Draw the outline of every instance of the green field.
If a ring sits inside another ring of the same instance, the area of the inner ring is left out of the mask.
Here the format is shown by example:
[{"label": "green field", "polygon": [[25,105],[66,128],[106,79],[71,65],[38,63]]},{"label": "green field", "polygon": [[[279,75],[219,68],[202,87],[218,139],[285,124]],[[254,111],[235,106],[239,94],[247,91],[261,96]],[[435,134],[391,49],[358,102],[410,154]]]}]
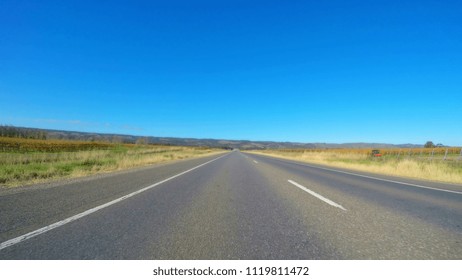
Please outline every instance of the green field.
[{"label": "green field", "polygon": [[125,169],[173,160],[204,156],[222,152],[222,150],[199,147],[166,146],[152,145],[119,144],[77,141],[42,140],[0,137],[0,185],[11,187],[48,181],[59,178],[70,178],[84,176],[99,173]]}]

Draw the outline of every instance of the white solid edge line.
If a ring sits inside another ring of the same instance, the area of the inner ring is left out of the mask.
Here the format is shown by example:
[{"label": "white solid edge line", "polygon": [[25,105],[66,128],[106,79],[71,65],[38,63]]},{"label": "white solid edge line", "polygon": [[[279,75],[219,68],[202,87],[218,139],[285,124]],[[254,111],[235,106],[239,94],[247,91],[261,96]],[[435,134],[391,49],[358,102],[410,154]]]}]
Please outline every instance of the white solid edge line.
[{"label": "white solid edge line", "polygon": [[[289,160],[281,160],[283,161],[298,165],[303,166],[314,168],[340,173],[356,176],[366,178],[382,181],[411,186],[419,188],[428,189],[432,190],[445,192],[458,194],[462,194],[462,192],[429,187],[410,183],[408,183],[397,181],[385,179],[380,178],[371,176],[363,175],[355,173],[328,168],[320,167],[307,164],[294,162]],[[282,159],[277,158],[280,160]]]},{"label": "white solid edge line", "polygon": [[416,187],[419,188],[428,189],[432,190],[445,192],[458,194],[462,194],[462,192],[449,190],[442,189],[424,186],[410,183],[408,183],[397,181],[386,179],[379,178],[371,176],[363,175],[360,174],[343,171],[327,168],[319,167],[310,165],[300,164],[310,167],[322,169],[330,171],[352,175],[361,177],[371,179],[393,183],[399,184]]},{"label": "white solid edge line", "polygon": [[343,205],[338,204],[327,198],[301,185],[296,182],[289,179],[288,182],[303,190],[308,193],[325,202],[332,206],[339,208],[345,211],[347,210],[342,206]]},{"label": "white solid edge line", "polygon": [[156,183],[134,192],[111,201],[83,212],[70,217],[60,221],[20,236],[6,241],[0,244],[0,251],[8,247],[16,244],[54,229],[81,218],[91,214],[97,211],[122,201],[159,185],[180,176],[212,162],[221,158],[229,154],[224,155],[204,163],[185,171],[168,178]]}]

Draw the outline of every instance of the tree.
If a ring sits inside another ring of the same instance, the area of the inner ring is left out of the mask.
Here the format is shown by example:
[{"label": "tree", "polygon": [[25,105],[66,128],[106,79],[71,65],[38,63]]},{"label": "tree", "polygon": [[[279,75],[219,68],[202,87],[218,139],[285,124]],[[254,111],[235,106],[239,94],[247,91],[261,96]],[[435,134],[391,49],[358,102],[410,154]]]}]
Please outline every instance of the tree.
[{"label": "tree", "polygon": [[123,143],[123,138],[119,136],[113,136],[111,140],[112,143],[120,144]]},{"label": "tree", "polygon": [[144,137],[141,137],[137,139],[136,142],[137,145],[147,145],[148,143],[148,139]]},{"label": "tree", "polygon": [[424,146],[424,148],[434,148],[435,146],[435,144],[431,141],[427,141]]}]

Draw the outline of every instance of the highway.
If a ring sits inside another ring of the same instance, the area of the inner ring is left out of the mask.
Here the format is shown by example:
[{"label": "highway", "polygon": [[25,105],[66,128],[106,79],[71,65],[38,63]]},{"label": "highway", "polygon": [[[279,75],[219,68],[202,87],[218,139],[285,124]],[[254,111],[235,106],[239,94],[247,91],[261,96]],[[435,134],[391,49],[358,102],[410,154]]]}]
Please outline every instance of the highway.
[{"label": "highway", "polygon": [[59,184],[0,191],[0,259],[230,259],[312,259],[316,260],[371,259],[462,259],[462,186],[389,177],[339,169],[235,151],[209,157],[182,161],[91,177]]}]

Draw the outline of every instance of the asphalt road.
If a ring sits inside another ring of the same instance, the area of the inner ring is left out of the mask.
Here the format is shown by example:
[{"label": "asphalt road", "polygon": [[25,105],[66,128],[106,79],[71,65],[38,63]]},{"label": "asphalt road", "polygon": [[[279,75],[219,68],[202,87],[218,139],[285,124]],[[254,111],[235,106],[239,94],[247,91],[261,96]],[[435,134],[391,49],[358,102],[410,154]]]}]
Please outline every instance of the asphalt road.
[{"label": "asphalt road", "polygon": [[15,191],[0,192],[0,259],[458,259],[462,259],[462,186],[415,181],[321,167],[235,151],[222,155],[167,164],[84,179],[60,185],[26,188]]}]

